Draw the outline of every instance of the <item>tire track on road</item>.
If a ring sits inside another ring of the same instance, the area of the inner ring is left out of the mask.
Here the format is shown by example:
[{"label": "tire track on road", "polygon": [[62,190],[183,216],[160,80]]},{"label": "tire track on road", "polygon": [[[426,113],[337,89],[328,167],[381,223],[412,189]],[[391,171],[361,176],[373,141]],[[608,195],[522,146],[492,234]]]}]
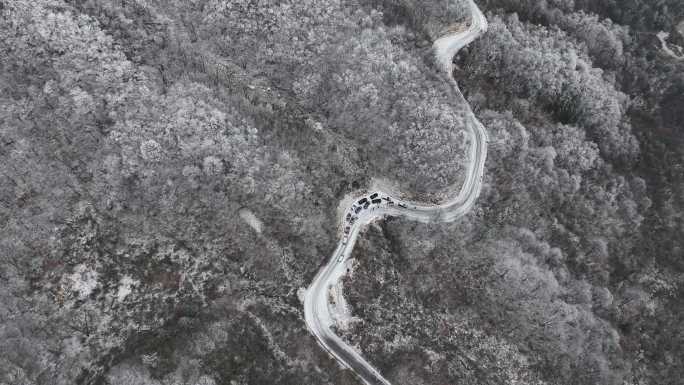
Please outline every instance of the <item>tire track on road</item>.
[{"label": "tire track on road", "polygon": [[[317,340],[320,346],[335,358],[340,364],[354,372],[367,385],[391,385],[373,365],[332,331],[333,320],[329,308],[328,295],[330,290],[342,277],[346,272],[345,263],[349,258],[361,229],[372,221],[389,216],[401,216],[425,223],[451,222],[469,212],[480,192],[487,150],[488,135],[485,129],[468,106],[466,126],[473,139],[473,143],[470,149],[470,161],[465,180],[458,195],[439,205],[423,205],[417,202],[402,201],[380,191],[358,198],[345,212],[343,223],[344,234],[328,263],[318,273],[304,295],[304,310],[307,327]],[[452,75],[453,71],[452,59],[458,51],[476,39],[479,35],[487,30],[488,25],[486,19],[473,0],[468,0],[471,16],[470,26],[463,32],[450,33],[436,40],[433,45],[438,62],[443,70],[447,72],[450,84],[459,97],[465,99]]]}]

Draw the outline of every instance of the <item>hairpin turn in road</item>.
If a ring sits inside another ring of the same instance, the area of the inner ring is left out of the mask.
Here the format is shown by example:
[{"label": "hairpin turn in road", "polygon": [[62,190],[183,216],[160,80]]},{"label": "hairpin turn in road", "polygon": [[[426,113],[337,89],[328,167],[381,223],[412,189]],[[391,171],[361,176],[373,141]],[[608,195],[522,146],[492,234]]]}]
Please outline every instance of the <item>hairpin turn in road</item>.
[{"label": "hairpin turn in road", "polygon": [[[361,228],[374,220],[389,216],[400,216],[426,223],[448,222],[453,221],[465,214],[470,210],[480,192],[487,150],[488,137],[485,129],[468,107],[467,120],[467,128],[473,139],[469,154],[470,160],[465,180],[458,195],[439,205],[430,206],[396,199],[380,191],[357,198],[345,212],[342,238],[329,261],[317,274],[304,296],[304,310],[307,327],[316,338],[319,344],[344,366],[355,372],[364,383],[371,385],[381,384],[391,385],[364,357],[331,331],[333,321],[329,308],[329,291],[341,278],[346,272],[345,262],[350,256]],[[468,0],[471,13],[470,26],[464,32],[451,33],[436,40],[433,45],[436,57],[443,70],[447,72],[450,84],[458,96],[462,97],[460,90],[452,75],[453,66],[452,61],[457,52],[487,30],[488,23],[481,11],[472,0]]]}]

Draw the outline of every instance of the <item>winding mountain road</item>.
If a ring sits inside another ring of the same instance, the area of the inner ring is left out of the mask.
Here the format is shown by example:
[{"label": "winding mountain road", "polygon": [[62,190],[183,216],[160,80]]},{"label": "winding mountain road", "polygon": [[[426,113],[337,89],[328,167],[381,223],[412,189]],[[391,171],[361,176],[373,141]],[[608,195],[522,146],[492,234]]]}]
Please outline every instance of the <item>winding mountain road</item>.
[{"label": "winding mountain road", "polygon": [[[468,107],[467,120],[467,128],[473,139],[473,143],[470,147],[470,160],[465,180],[458,195],[439,205],[428,205],[396,199],[380,191],[359,198],[346,210],[343,224],[344,234],[328,263],[319,271],[304,296],[304,310],[307,327],[317,339],[320,345],[344,366],[355,372],[365,384],[374,385],[378,384],[391,385],[388,381],[359,353],[332,332],[331,326],[335,323],[330,312],[329,295],[331,290],[346,272],[345,263],[350,256],[360,231],[364,226],[377,219],[389,216],[400,216],[426,223],[448,222],[456,220],[470,210],[480,192],[487,150],[488,137],[485,129]],[[472,0],[468,0],[471,13],[470,26],[464,31],[443,36],[434,42],[433,47],[438,61],[448,75],[449,81],[455,92],[462,97],[460,90],[452,75],[452,59],[461,48],[470,43],[487,29],[488,24],[483,14]]]}]

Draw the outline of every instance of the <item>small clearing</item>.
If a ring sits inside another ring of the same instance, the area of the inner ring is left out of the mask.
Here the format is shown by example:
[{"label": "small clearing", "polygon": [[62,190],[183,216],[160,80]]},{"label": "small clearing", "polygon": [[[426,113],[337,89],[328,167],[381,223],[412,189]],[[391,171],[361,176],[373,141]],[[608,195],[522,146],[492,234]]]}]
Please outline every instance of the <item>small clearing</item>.
[{"label": "small clearing", "polygon": [[[669,33],[661,31],[655,35],[660,40],[662,49],[667,55],[677,60],[684,60],[684,49],[678,45],[668,45],[667,40],[669,37]],[[671,46],[675,49],[670,48]]]},{"label": "small clearing", "polygon": [[261,234],[263,227],[263,222],[258,218],[256,216],[251,210],[245,208],[239,209],[239,216],[253,229],[259,234]]}]

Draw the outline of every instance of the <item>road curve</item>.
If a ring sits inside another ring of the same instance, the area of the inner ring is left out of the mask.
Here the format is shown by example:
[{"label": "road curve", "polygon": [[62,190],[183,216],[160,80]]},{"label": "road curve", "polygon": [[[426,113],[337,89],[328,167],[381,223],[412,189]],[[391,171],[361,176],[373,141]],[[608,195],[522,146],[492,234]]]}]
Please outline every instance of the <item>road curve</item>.
[{"label": "road curve", "polygon": [[[350,256],[361,228],[371,222],[380,218],[390,216],[400,216],[426,223],[448,222],[456,220],[470,210],[480,192],[487,150],[488,137],[485,128],[468,108],[466,126],[473,139],[469,156],[470,160],[465,180],[459,193],[454,197],[439,205],[428,205],[396,199],[380,191],[359,198],[346,210],[343,224],[344,234],[328,263],[319,271],[304,295],[304,309],[306,325],[322,347],[344,366],[350,369],[365,383],[371,385],[381,384],[391,385],[364,357],[331,331],[334,322],[329,309],[329,291],[346,272],[345,262]],[[435,41],[433,45],[438,62],[447,73],[450,84],[458,95],[463,97],[452,75],[452,59],[461,48],[470,43],[487,29],[488,24],[484,16],[473,0],[467,0],[471,11],[471,22],[466,30],[444,36]]]}]

